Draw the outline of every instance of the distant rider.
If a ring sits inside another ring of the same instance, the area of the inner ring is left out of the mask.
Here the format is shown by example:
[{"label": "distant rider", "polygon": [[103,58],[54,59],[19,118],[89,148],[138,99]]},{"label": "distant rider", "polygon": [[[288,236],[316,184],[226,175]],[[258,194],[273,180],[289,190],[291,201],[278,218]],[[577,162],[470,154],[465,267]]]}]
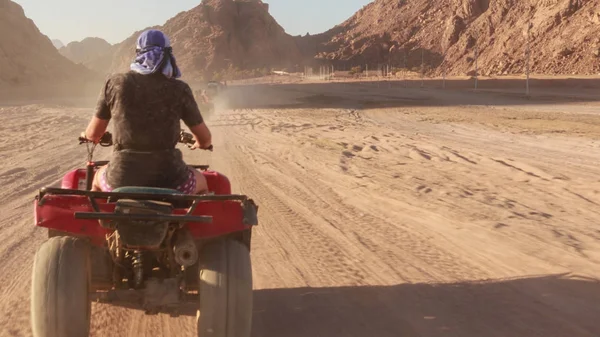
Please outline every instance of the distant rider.
[{"label": "distant rider", "polygon": [[208,149],[211,144],[211,134],[203,119],[189,85],[178,79],[181,75],[171,48],[168,37],[158,30],[147,30],[140,35],[137,42],[136,57],[129,72],[110,76],[101,91],[94,116],[82,136],[97,143],[105,133],[110,120],[114,119],[114,130],[113,135],[114,149],[110,163],[100,168],[95,175],[92,190],[107,192],[122,186],[143,186],[175,189],[186,194],[194,194],[206,192],[208,188],[205,177],[199,171],[187,166],[183,160],[181,151],[176,148],[180,133],[180,120],[184,121],[194,136],[196,142],[192,148]]}]

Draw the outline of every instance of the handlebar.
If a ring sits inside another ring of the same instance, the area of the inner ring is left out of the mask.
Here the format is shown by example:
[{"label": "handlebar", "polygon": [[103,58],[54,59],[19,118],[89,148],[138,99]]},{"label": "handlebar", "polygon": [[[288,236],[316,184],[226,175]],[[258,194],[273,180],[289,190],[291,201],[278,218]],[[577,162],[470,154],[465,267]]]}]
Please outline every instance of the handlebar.
[{"label": "handlebar", "polygon": [[[112,134],[109,132],[105,132],[105,133],[101,138],[98,143],[99,145],[104,147],[108,147],[113,145]],[[92,143],[92,141],[84,137],[79,136],[81,137],[78,137],[79,143],[80,144],[88,143]]]},{"label": "handlebar", "polygon": [[[195,144],[195,140],[193,135],[184,131],[185,130],[180,130],[180,135],[179,142],[188,146],[189,147]],[[212,152],[213,150],[213,145],[211,144],[208,148],[204,149]]]},{"label": "handlebar", "polygon": [[[178,142],[184,144],[189,147],[193,146],[195,144],[195,140],[193,135],[182,130],[181,129]],[[114,145],[112,135],[110,132],[106,132],[101,138],[98,143],[101,147],[108,147]],[[84,137],[78,137],[80,144],[88,143],[92,143],[92,141]],[[208,146],[209,147],[204,150],[213,151],[213,145]]]}]

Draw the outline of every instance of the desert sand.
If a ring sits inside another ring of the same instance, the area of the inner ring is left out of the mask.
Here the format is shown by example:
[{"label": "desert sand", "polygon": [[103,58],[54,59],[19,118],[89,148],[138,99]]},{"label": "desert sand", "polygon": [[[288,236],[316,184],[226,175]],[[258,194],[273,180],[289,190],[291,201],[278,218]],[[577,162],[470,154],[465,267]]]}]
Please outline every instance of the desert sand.
[{"label": "desert sand", "polygon": [[[580,93],[577,88],[560,92],[566,96],[540,95],[529,98],[508,92],[435,89],[355,82],[351,83],[287,83],[231,86],[208,123],[214,135],[215,153],[183,150],[188,163],[207,163],[230,177],[235,192],[252,196],[259,205],[259,224],[254,233],[252,251],[255,295],[253,337],[339,336],[574,337],[600,336],[600,108],[598,99],[565,97]],[[66,170],[85,164],[86,150],[75,141],[93,113],[92,104],[26,103],[0,106],[0,183],[4,192],[0,197],[0,336],[30,336],[29,299],[32,256],[46,236],[45,230],[33,226],[32,203],[37,188],[55,184]],[[195,317],[144,316],[143,312],[93,304],[92,336],[195,336]],[[110,150],[102,149],[96,159],[108,158]]]}]

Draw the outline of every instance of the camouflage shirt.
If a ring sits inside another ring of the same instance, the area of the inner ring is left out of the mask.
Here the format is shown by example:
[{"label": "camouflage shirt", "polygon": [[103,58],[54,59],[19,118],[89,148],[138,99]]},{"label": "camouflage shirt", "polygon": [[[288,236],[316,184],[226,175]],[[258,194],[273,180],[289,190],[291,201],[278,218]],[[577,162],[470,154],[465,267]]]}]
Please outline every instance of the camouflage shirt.
[{"label": "camouflage shirt", "polygon": [[112,120],[114,124],[113,139],[115,146],[107,173],[108,184],[114,188],[125,186],[144,186],[174,188],[187,179],[187,167],[183,160],[181,151],[175,148],[179,139],[180,119],[189,127],[201,124],[203,120],[190,88],[186,83],[175,79],[170,79],[161,74],[143,75],[132,72],[112,75],[106,82],[100,94],[95,113],[96,117],[105,120]]}]

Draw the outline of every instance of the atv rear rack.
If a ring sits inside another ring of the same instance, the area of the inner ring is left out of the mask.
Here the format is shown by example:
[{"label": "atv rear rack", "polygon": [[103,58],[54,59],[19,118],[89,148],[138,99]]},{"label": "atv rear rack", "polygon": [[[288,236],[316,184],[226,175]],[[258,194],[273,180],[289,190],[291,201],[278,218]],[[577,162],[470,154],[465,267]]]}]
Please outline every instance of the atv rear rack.
[{"label": "atv rear rack", "polygon": [[[258,207],[253,200],[244,195],[197,195],[175,194],[134,193],[126,192],[104,192],[46,187],[41,189],[36,197],[39,208],[44,205],[45,197],[49,195],[70,196],[84,196],[88,198],[94,212],[75,212],[73,216],[77,219],[94,220],[106,220],[110,221],[119,220],[126,220],[182,222],[208,223],[212,222],[212,216],[200,216],[192,215],[196,209],[200,202],[221,201],[241,201],[243,212],[243,220],[244,224],[254,226],[258,224],[257,215]],[[120,199],[126,199],[149,200],[169,202],[192,202],[191,206],[185,207],[188,211],[183,215],[158,215],[152,214],[148,215],[138,214],[120,214],[109,212],[102,212],[96,200],[97,199],[106,199],[111,200],[111,198]]]},{"label": "atv rear rack", "polygon": [[166,194],[144,193],[114,192],[102,192],[78,190],[50,187],[43,187],[40,191],[37,197],[39,202],[43,202],[44,196],[49,195],[75,195],[88,197],[92,198],[107,199],[112,197],[122,199],[122,198],[137,199],[162,200],[167,201],[245,201],[250,200],[247,196],[238,194],[220,195],[179,194]]},{"label": "atv rear rack", "polygon": [[[208,170],[211,167],[208,165],[197,165],[193,164],[191,165],[187,165],[187,166],[204,171]],[[109,161],[93,161],[91,163],[93,167],[98,167],[107,165],[111,162]]]},{"label": "atv rear rack", "polygon": [[74,215],[76,219],[91,220],[104,220],[117,221],[121,220],[142,221],[178,222],[212,223],[212,217],[210,216],[175,215],[143,214],[121,214],[97,212],[75,212]]}]

